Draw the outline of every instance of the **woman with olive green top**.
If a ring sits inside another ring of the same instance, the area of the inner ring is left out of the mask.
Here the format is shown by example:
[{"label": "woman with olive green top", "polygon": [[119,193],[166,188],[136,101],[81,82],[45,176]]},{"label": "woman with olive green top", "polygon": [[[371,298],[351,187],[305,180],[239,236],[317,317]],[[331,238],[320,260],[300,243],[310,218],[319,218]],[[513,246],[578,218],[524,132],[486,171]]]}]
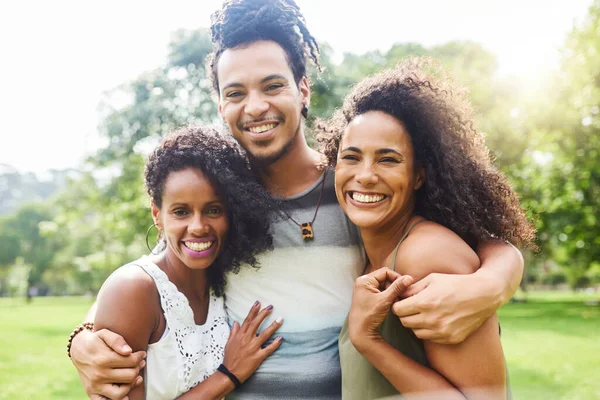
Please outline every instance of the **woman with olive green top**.
[{"label": "woman with olive green top", "polygon": [[509,395],[505,364],[496,315],[492,315],[462,343],[451,345],[416,339],[415,333],[401,324],[410,325],[411,316],[398,319],[393,313],[394,306],[408,286],[432,273],[471,274],[479,268],[480,263],[474,248],[480,243],[499,239],[532,247],[535,233],[519,206],[516,196],[502,175],[493,168],[482,138],[473,127],[468,104],[446,80],[435,80],[423,72],[424,67],[440,76],[444,73],[433,64],[418,59],[408,61],[394,69],[385,71],[358,84],[347,97],[342,109],[324,128],[318,138],[331,164],[336,166],[336,194],[343,210],[360,229],[369,263],[364,274],[355,281],[351,309],[339,340],[342,371],[342,398],[366,400],[401,394],[431,395],[435,398],[454,399],[477,398],[506,399]]}]

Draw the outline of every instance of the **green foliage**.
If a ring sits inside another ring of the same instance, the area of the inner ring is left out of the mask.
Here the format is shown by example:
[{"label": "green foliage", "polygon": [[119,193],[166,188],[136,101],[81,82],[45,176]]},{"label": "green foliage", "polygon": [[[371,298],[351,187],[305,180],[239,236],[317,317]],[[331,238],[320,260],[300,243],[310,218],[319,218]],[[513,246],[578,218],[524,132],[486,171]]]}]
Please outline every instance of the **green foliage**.
[{"label": "green foliage", "polygon": [[[540,249],[538,254],[526,254],[529,271],[525,282],[558,284],[564,280],[574,287],[598,283],[597,263],[600,258],[600,226],[599,222],[600,170],[597,165],[600,145],[600,1],[596,0],[590,8],[587,19],[566,38],[562,69],[551,76],[546,87],[533,89],[527,82],[512,76],[497,78],[495,57],[476,42],[458,41],[427,47],[417,43],[398,43],[386,51],[373,51],[362,54],[345,53],[338,63],[332,48],[326,44],[321,45],[323,73],[311,72],[312,93],[308,127],[319,117],[329,117],[342,102],[350,87],[365,76],[394,65],[407,56],[428,56],[438,59],[467,89],[477,115],[477,124],[496,160],[496,166],[505,173],[521,197],[522,204],[538,228]],[[215,100],[205,68],[205,57],[212,49],[206,30],[179,30],[173,36],[168,59],[164,66],[147,72],[107,93],[100,107],[102,121],[98,129],[107,144],[84,165],[84,171],[75,176],[64,173],[57,178],[66,188],[45,205],[26,205],[0,220],[0,295],[17,259],[30,267],[27,277],[29,285],[50,288],[56,293],[95,292],[108,274],[118,266],[146,252],[144,236],[151,219],[142,177],[145,158],[164,134],[186,123],[218,123]],[[0,194],[8,196],[16,177],[7,172],[0,176]],[[0,213],[9,206],[5,197],[0,196]],[[550,259],[554,266],[550,271],[543,268]]]}]

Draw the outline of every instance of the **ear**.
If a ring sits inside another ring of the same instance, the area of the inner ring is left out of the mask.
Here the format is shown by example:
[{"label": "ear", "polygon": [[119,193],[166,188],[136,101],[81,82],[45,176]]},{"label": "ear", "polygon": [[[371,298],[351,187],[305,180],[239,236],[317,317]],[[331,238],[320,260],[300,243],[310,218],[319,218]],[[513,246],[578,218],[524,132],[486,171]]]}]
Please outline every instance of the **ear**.
[{"label": "ear", "polygon": [[298,84],[299,92],[300,92],[301,102],[302,104],[307,106],[307,108],[310,104],[310,86],[308,80],[306,76],[305,76],[303,77],[302,77]]},{"label": "ear", "polygon": [[162,229],[162,226],[160,218],[160,209],[156,206],[154,202],[152,202],[151,205],[151,210],[153,221],[157,228],[160,230]]},{"label": "ear", "polygon": [[418,166],[415,172],[416,173],[415,180],[414,190],[418,190],[425,182],[426,177],[425,174],[425,170],[422,166]]},{"label": "ear", "polygon": [[218,95],[217,101],[218,109],[218,113],[221,118],[222,120],[223,118],[223,110],[221,101],[221,97],[219,96]]}]

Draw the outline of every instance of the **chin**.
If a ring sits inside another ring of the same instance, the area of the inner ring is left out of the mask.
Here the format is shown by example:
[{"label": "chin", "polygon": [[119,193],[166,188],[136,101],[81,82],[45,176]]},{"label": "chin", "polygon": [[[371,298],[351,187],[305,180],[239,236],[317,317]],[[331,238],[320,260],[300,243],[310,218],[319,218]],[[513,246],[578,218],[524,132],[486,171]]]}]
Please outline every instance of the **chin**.
[{"label": "chin", "polygon": [[373,215],[365,215],[366,213],[359,212],[359,213],[352,213],[347,213],[350,220],[358,227],[362,229],[369,228],[376,228],[380,223],[380,218]]}]

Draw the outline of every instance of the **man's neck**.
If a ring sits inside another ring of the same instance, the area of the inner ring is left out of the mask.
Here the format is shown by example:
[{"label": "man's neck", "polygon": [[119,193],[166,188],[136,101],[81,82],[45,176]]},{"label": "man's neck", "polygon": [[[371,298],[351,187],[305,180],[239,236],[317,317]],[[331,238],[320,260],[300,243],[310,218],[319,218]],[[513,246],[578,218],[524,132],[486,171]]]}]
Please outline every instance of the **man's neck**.
[{"label": "man's neck", "polygon": [[287,198],[301,193],[312,185],[319,179],[323,172],[321,165],[322,155],[308,146],[301,131],[298,139],[293,145],[291,149],[281,158],[264,169],[261,173],[261,179],[265,187],[277,197]]}]

